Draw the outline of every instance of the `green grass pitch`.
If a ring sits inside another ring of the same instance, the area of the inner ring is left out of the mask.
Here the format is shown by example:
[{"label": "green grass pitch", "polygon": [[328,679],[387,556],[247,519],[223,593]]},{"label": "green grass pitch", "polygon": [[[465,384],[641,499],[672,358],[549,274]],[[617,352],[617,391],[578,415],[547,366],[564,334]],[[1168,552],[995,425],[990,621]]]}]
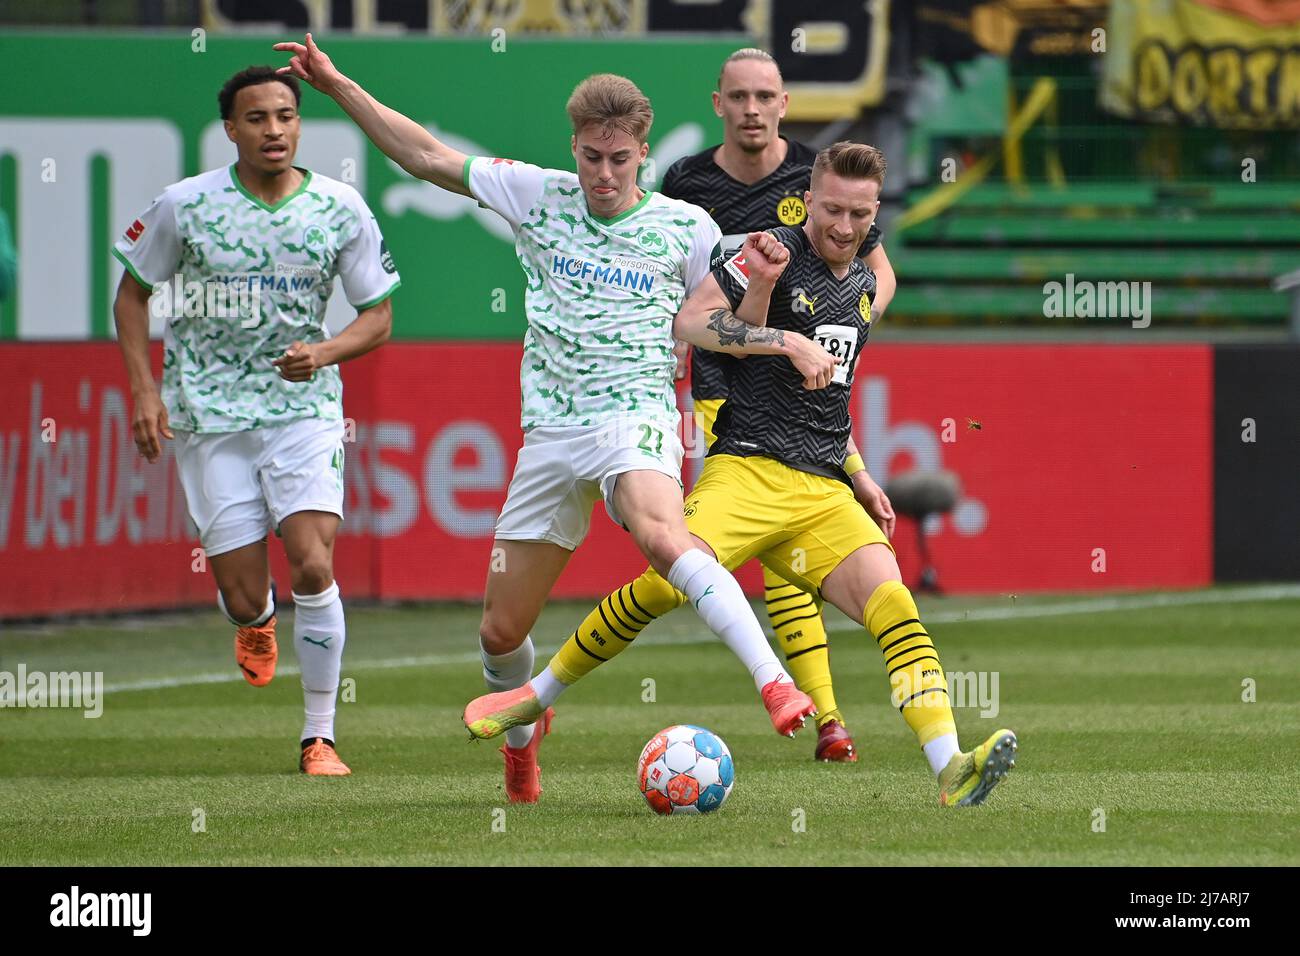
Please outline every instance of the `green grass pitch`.
[{"label": "green grass pitch", "polygon": [[[997,672],[999,714],[981,718],[978,705],[956,711],[964,748],[1004,725],[1017,730],[1022,746],[1016,770],[981,809],[941,811],[924,757],[889,699],[880,654],[842,615],[829,612],[836,691],[862,755],[858,765],[815,765],[811,727],[794,740],[776,737],[740,664],[683,608],[649,629],[630,650],[565,695],[542,753],[544,795],[538,806],[508,807],[502,788],[502,759],[491,742],[469,743],[458,718],[465,700],[484,691],[475,652],[477,607],[351,608],[344,676],[354,681],[355,700],[339,705],[339,748],[355,772],[349,779],[306,779],[295,770],[302,697],[287,639],[276,681],[261,690],[244,684],[233,663],[230,629],[215,611],[113,622],[6,629],[0,637],[0,669],[103,671],[107,691],[98,720],[66,709],[0,709],[0,865],[370,864],[1235,865],[1300,863],[1300,645],[1300,587],[1109,598],[933,598],[920,602],[947,670]],[[638,750],[655,731],[679,721],[705,725],[725,738],[736,760],[737,784],[722,811],[705,817],[661,818],[651,814],[633,783]],[[587,603],[556,603],[534,631],[540,666],[587,609]],[[1256,701],[1242,701],[1245,679],[1254,680]],[[291,634],[291,614],[283,614],[280,635]]]}]

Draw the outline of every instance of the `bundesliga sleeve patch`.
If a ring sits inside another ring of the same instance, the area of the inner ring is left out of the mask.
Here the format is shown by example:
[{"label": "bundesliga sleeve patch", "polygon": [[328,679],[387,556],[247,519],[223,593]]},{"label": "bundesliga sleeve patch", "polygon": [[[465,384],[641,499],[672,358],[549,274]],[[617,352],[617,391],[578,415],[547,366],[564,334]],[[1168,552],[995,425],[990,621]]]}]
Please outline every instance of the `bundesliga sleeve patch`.
[{"label": "bundesliga sleeve patch", "polygon": [[749,280],[749,270],[743,252],[739,252],[727,261],[724,266],[727,272],[739,283],[741,287],[747,289]]},{"label": "bundesliga sleeve patch", "polygon": [[516,161],[512,159],[500,158],[493,158],[490,165],[505,164],[514,164]]},{"label": "bundesliga sleeve patch", "polygon": [[125,232],[125,237],[129,242],[134,243],[141,237],[146,228],[141,219],[135,219]]}]

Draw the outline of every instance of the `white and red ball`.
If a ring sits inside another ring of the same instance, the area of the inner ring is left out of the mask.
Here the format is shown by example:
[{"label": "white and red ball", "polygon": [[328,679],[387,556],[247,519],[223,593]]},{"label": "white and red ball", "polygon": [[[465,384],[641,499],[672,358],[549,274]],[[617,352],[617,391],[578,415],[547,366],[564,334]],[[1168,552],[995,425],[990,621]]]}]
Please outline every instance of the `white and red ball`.
[{"label": "white and red ball", "polygon": [[674,725],[656,734],[643,748],[637,767],[638,786],[651,808],[660,815],[711,813],[721,807],[734,786],[734,766],[730,752],[721,738],[704,728],[692,725]]}]

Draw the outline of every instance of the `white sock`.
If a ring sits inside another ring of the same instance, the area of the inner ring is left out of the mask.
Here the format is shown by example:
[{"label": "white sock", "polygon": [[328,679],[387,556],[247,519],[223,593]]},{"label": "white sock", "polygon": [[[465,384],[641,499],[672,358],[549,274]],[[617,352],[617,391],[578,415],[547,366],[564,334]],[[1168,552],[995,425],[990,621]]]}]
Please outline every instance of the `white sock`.
[{"label": "white sock", "polygon": [[775,679],[790,679],[777,659],[738,582],[720,563],[700,549],[694,548],[683,553],[669,571],[668,580],[675,588],[684,593],[705,623],[745,665],[759,690]]},{"label": "white sock", "polygon": [[[505,654],[491,655],[480,645],[485,683],[493,691],[503,691],[517,688],[527,684],[532,673],[535,657],[534,647],[529,634],[518,648]],[[506,745],[514,749],[526,746],[532,739],[534,726],[528,725],[507,730],[505,735]]]},{"label": "white sock", "polygon": [[264,625],[275,613],[275,606],[272,591],[268,590],[265,609],[261,615],[249,622],[243,622],[237,621],[229,614],[221,592],[217,591],[217,601],[220,609],[230,622],[238,627]]},{"label": "white sock", "polygon": [[557,678],[548,666],[530,681],[532,688],[543,708],[550,707],[569,686]]},{"label": "white sock", "polygon": [[295,605],[294,644],[300,665],[306,715],[302,740],[320,737],[334,740],[334,719],[343,650],[346,639],[345,619],[337,583],[333,582],[325,591],[312,595],[292,594]]},{"label": "white sock", "polygon": [[924,745],[923,749],[933,772],[937,777],[948,764],[953,756],[960,752],[957,735],[953,734],[946,734]]}]

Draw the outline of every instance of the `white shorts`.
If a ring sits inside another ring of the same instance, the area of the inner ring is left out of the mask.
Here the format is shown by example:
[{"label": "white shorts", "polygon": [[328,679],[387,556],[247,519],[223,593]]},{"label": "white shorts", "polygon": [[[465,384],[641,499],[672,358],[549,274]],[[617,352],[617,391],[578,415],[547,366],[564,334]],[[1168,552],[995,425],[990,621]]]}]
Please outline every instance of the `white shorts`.
[{"label": "white shorts", "polygon": [[343,421],[312,418],[273,427],[226,433],[176,432],[175,454],[189,512],[199,532],[201,544],[209,556],[221,554],[261,540],[286,517],[301,511],[323,511],[343,516]]},{"label": "white shorts", "polygon": [[574,551],[588,533],[593,505],[602,497],[611,520],[625,528],[613,502],[617,476],[630,471],[648,470],[663,473],[681,484],[682,445],[674,427],[663,422],[621,418],[609,423],[593,426],[537,427],[528,432],[521,448],[503,509],[496,523],[495,537],[499,539],[551,542]]}]

